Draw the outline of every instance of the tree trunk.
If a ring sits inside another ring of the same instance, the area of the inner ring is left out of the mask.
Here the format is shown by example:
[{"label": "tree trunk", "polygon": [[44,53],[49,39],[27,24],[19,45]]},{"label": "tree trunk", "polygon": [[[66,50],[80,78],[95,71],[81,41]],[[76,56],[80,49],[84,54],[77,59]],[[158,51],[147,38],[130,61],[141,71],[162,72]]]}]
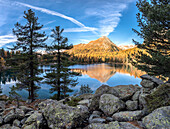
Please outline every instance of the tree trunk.
[{"label": "tree trunk", "polygon": [[[60,52],[59,43],[59,39],[58,41],[58,48],[57,59],[58,63],[57,72],[58,76],[60,76]],[[58,77],[57,85],[58,85],[57,89],[58,93],[57,95],[57,99],[60,100],[60,91],[61,93],[60,88],[60,77]]]}]

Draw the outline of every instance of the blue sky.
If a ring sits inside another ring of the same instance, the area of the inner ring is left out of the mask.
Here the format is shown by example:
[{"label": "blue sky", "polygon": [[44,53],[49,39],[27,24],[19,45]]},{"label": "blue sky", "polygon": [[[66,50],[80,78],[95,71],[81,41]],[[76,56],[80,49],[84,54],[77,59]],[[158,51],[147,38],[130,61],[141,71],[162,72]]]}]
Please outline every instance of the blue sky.
[{"label": "blue sky", "polygon": [[[140,40],[132,30],[132,28],[138,28],[137,24],[136,15],[138,11],[136,5],[136,0],[0,0],[0,47],[7,47],[11,45],[15,40],[16,42],[16,37],[12,33],[12,28],[14,28],[14,23],[18,22],[24,25],[26,20],[23,17],[25,10],[32,9],[36,14],[39,18],[39,23],[44,25],[42,30],[46,32],[47,36],[51,34],[51,30],[56,26],[60,26],[65,29],[63,35],[69,39],[69,43],[75,44],[82,43],[87,43],[92,40],[95,40],[102,36],[106,36],[112,40],[116,45],[129,44],[133,44],[132,41],[133,38]],[[51,37],[45,42],[50,43],[51,41]]]}]

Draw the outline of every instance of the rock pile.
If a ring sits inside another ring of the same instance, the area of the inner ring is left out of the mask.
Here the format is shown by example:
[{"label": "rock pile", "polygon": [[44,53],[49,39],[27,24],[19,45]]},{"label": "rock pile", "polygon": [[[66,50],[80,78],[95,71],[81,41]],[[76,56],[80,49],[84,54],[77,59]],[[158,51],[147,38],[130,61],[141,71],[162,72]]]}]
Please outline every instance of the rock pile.
[{"label": "rock pile", "polygon": [[14,106],[7,107],[7,102],[3,101],[0,101],[0,129],[58,129],[116,129],[168,129],[170,126],[170,83],[164,83],[160,80],[156,78],[152,77],[148,75],[143,75],[141,83],[142,87],[135,85],[121,85],[113,87],[110,87],[106,85],[103,85],[96,90],[95,94],[85,94],[77,97],[82,100],[80,100],[75,107],[66,105],[66,101],[70,99],[57,101],[49,99],[43,101],[36,104],[38,108],[33,108],[26,106],[21,106],[18,108]]}]

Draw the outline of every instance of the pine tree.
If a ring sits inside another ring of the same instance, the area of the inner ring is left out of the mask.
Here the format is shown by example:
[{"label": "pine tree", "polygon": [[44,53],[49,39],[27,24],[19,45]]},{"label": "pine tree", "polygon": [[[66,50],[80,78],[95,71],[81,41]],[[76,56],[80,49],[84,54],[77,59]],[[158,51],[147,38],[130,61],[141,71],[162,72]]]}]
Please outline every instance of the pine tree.
[{"label": "pine tree", "polygon": [[145,0],[139,0],[136,5],[137,5],[139,12],[137,15],[138,26],[140,27],[140,31],[133,29],[134,32],[138,34],[138,36],[139,36],[144,39],[143,43],[136,42],[138,41],[133,40],[138,47],[139,48],[143,50],[144,51],[138,51],[138,53],[137,54],[133,54],[131,60],[133,65],[137,67],[142,70],[146,71],[147,73],[153,75],[161,77],[159,78],[170,77],[170,48],[170,40],[169,42],[170,36],[170,30],[169,26],[170,16],[170,9],[169,0],[150,0],[152,1],[148,2]]},{"label": "pine tree", "polygon": [[84,94],[91,93],[93,92],[89,86],[88,84],[86,85],[81,85],[81,87],[79,93],[80,95]]},{"label": "pine tree", "polygon": [[12,64],[19,72],[17,76],[19,82],[17,85],[18,89],[27,89],[29,92],[29,97],[32,101],[36,98],[35,91],[39,88],[36,84],[43,79],[37,76],[39,74],[37,58],[36,50],[39,48],[45,47],[46,45],[44,42],[47,38],[45,34],[45,32],[41,33],[39,32],[43,26],[38,23],[38,17],[35,17],[35,14],[30,8],[27,13],[25,10],[24,15],[25,13],[24,17],[26,21],[27,21],[25,25],[22,25],[17,22],[15,25],[15,29],[13,29],[13,33],[17,36],[17,41],[15,46],[11,49],[17,51],[15,57],[14,55],[11,59]]},{"label": "pine tree", "polygon": [[46,74],[45,78],[46,78],[45,84],[46,83],[52,86],[51,90],[50,88],[51,93],[57,93],[53,95],[53,99],[55,96],[55,99],[59,100],[67,96],[69,96],[65,93],[73,91],[68,87],[71,86],[75,86],[77,83],[75,79],[71,78],[72,77],[76,75],[76,73],[69,71],[71,70],[67,67],[71,65],[71,63],[68,59],[68,54],[67,54],[64,52],[62,52],[63,48],[65,50],[72,48],[72,45],[68,45],[67,40],[68,42],[68,39],[62,36],[62,32],[65,30],[63,29],[60,30],[60,26],[56,26],[56,28],[52,30],[53,34],[50,36],[55,39],[54,40],[52,43],[53,44],[49,47],[47,48],[52,52],[50,52],[52,57],[53,56],[57,58],[53,58],[53,64],[55,64],[51,66],[52,68],[51,72]]}]

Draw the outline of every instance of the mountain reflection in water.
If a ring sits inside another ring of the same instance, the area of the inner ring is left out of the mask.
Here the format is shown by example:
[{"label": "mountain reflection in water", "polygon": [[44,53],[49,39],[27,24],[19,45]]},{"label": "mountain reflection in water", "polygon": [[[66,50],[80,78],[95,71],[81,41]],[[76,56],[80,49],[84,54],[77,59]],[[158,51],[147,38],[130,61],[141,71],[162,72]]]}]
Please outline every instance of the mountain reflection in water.
[{"label": "mountain reflection in water", "polygon": [[[140,78],[141,75],[145,74],[145,73],[132,66],[128,65],[120,64],[107,64],[103,63],[103,64],[86,65],[83,66],[85,67],[81,67],[81,65],[78,66],[78,65],[71,67],[70,67],[72,71],[81,73],[83,75],[87,75],[91,78],[92,78],[96,79],[102,83],[105,83],[106,82],[113,76],[117,73],[128,74],[131,76],[134,76],[136,79],[136,77]],[[79,67],[80,68],[75,68],[75,67]]]}]

